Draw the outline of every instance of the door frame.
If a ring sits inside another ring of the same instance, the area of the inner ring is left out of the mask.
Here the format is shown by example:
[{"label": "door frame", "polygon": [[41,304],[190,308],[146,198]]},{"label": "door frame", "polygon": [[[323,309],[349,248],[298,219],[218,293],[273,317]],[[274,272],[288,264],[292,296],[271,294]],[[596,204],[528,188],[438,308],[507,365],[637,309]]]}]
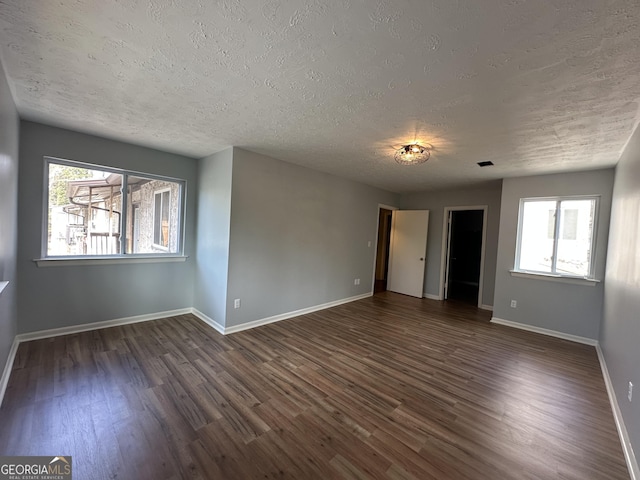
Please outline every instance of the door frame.
[{"label": "door frame", "polygon": [[380,215],[380,210],[382,209],[394,211],[395,210],[401,210],[397,207],[379,203],[376,212],[377,217],[376,218],[376,244],[373,250],[373,266],[372,270],[371,291],[372,296],[375,290],[376,265],[379,245],[377,240],[379,236],[380,222],[379,223]]},{"label": "door frame", "polygon": [[488,209],[488,205],[475,205],[473,206],[448,206],[444,207],[443,224],[440,277],[439,294],[439,299],[444,300],[445,279],[447,275],[448,262],[447,261],[449,254],[448,248],[449,228],[448,224],[450,213],[454,211],[479,210],[483,210],[482,243],[480,265],[480,271],[478,295],[478,300],[477,304],[478,308],[483,308],[483,283],[485,259]]}]

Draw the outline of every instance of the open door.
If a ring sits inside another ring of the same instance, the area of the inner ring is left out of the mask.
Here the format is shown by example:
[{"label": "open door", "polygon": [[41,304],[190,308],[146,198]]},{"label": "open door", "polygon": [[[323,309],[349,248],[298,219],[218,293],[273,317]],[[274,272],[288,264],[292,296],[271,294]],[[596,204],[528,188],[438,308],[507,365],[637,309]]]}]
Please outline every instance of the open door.
[{"label": "open door", "polygon": [[421,298],[423,297],[423,285],[424,281],[429,210],[397,210],[392,212],[391,242],[388,275],[387,290]]}]

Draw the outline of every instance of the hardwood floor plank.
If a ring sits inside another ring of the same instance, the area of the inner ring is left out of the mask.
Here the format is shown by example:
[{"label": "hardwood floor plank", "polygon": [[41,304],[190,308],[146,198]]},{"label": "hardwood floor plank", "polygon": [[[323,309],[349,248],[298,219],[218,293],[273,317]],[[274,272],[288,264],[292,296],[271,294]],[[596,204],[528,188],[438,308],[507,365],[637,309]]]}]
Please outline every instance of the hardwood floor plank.
[{"label": "hardwood floor plank", "polygon": [[224,337],[190,314],[20,344],[0,413],[0,455],[72,455],[76,477],[84,479],[310,479],[465,480],[526,479],[616,480],[629,479],[595,348],[489,323],[489,312],[459,304],[417,299],[387,292],[362,300]]},{"label": "hardwood floor plank", "polygon": [[310,427],[310,431],[317,435],[320,440],[322,445],[326,445],[332,450],[340,454],[346,458],[359,469],[366,473],[372,478],[381,478],[382,472],[386,471],[392,462],[379,452],[372,448],[365,442],[357,442],[357,437],[342,428],[339,423],[332,417],[323,412],[319,413],[315,412],[307,412],[302,415],[308,423]]},{"label": "hardwood floor plank", "polygon": [[329,462],[336,470],[339,473],[340,477],[346,480],[367,480],[371,478],[369,475],[362,471],[342,456],[342,455],[338,454]]},{"label": "hardwood floor plank", "polygon": [[390,466],[386,473],[387,477],[391,480],[419,480],[404,469],[394,464]]},{"label": "hardwood floor plank", "polygon": [[[366,442],[369,446],[380,454],[385,456],[391,459],[390,464],[394,464],[419,478],[427,480],[436,480],[440,478],[456,478],[454,477],[443,477],[439,471],[434,470],[428,462],[423,462],[420,456],[410,448],[390,435],[383,431],[377,430]],[[385,471],[388,471],[389,466]]]},{"label": "hardwood floor plank", "polygon": [[124,461],[122,458],[112,422],[108,413],[108,409],[104,401],[96,401],[89,406],[91,418],[96,438],[98,439],[95,451],[91,454],[101,463],[101,467],[105,472],[108,479],[125,478]]},{"label": "hardwood floor plank", "polygon": [[4,432],[0,437],[0,451],[5,455],[20,455],[20,452],[25,451],[31,448],[30,441],[31,441],[34,421],[39,422],[38,413],[40,412],[35,412],[36,408],[32,403],[27,405],[7,408],[5,415],[0,416],[0,432]]}]

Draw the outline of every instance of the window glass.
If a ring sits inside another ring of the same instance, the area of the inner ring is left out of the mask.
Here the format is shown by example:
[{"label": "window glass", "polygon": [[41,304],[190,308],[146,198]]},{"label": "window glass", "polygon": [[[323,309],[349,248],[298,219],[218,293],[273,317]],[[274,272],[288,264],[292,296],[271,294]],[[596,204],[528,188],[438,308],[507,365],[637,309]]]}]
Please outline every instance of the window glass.
[{"label": "window glass", "polygon": [[578,201],[561,201],[560,206],[561,221],[559,222],[560,230],[558,239],[556,269],[558,273],[579,276],[588,276],[590,272],[592,242],[595,212],[595,201],[580,200]]},{"label": "window glass", "polygon": [[570,276],[589,277],[593,275],[593,255],[597,201],[596,197],[580,198],[528,199],[521,200],[518,241],[515,270]]},{"label": "window glass", "polygon": [[120,235],[121,195],[122,175],[98,170],[66,165],[49,164],[48,219],[47,242],[46,252],[47,256],[64,256],[107,255],[119,253]]},{"label": "window glass", "polygon": [[128,176],[128,202],[130,215],[127,220],[127,253],[141,254],[158,253],[178,253],[180,226],[180,211],[179,206],[181,195],[181,183],[167,180],[162,180],[140,176]]},{"label": "window glass", "polygon": [[[43,252],[43,257],[68,256],[104,256],[128,254],[179,254],[181,249],[183,181],[149,175],[145,175],[103,167],[46,158],[48,180],[46,205],[47,221]],[[126,192],[126,197],[122,199],[122,192]]]},{"label": "window glass", "polygon": [[554,245],[555,217],[555,212],[556,202],[552,201],[531,201],[525,203],[522,213],[523,216],[521,228],[520,269],[551,273],[552,269],[552,260]]}]

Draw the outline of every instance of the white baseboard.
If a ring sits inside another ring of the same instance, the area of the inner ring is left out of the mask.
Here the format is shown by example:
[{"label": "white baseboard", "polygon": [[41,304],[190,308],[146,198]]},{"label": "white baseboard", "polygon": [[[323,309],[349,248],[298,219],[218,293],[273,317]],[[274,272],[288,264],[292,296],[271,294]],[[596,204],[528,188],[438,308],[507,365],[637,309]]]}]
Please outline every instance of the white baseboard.
[{"label": "white baseboard", "polygon": [[631,480],[640,480],[640,469],[637,462],[628,433],[625,426],[610,376],[608,370],[604,356],[599,344],[597,344],[596,349],[603,375],[614,417],[616,425],[631,478]]},{"label": "white baseboard", "polygon": [[571,341],[588,345],[595,346],[599,343],[597,340],[565,333],[540,327],[520,323],[502,319],[497,317],[492,317],[491,322],[492,323],[498,324],[515,328],[541,334]]},{"label": "white baseboard", "polygon": [[[423,292],[423,298],[426,298],[431,300],[442,301],[445,299],[439,296],[440,295],[435,295],[427,293],[428,292]],[[493,311],[493,306],[491,305],[487,305],[483,304],[478,307],[479,308],[484,310]]]},{"label": "white baseboard", "polygon": [[0,378],[0,407],[1,405],[5,394],[9,379],[17,352],[20,341],[15,336],[8,355],[2,375]]},{"label": "white baseboard", "polygon": [[439,295],[435,295],[424,292],[423,295],[423,297],[431,300],[444,300]]},{"label": "white baseboard", "polygon": [[194,308],[193,307],[191,313],[205,323],[213,328],[221,334],[225,335],[225,330],[224,326],[205,314]]},{"label": "white baseboard", "polygon": [[98,322],[70,326],[19,334],[15,337],[20,342],[22,342],[65,335],[129,324],[150,321],[180,315],[188,314],[192,312],[191,308],[181,309],[154,313]]},{"label": "white baseboard", "polygon": [[[76,333],[122,325],[137,323],[191,313],[223,335],[234,333],[340,305],[372,296],[372,292],[364,294],[277,315],[226,328],[195,308],[188,308],[129,317],[118,319],[33,332],[16,335],[12,344],[0,381],[0,407],[4,397],[19,345],[22,342]],[[594,346],[597,352],[620,440],[632,480],[640,480],[640,470],[619,407],[603,354],[597,340],[577,336],[493,317],[490,322]],[[437,296],[430,296],[425,293],[425,297],[440,300]],[[481,308],[488,307],[493,308],[484,304]]]},{"label": "white baseboard", "polygon": [[604,357],[598,341],[593,339],[563,333],[551,330],[493,317],[490,322],[550,336],[594,346],[596,350],[602,371],[617,429],[630,475],[631,480],[640,480],[640,469],[632,447],[630,439],[624,423],[623,419]]},{"label": "white baseboard", "polygon": [[0,406],[1,406],[8,383],[19,344],[23,342],[71,334],[123,325],[136,323],[192,313],[192,308],[181,309],[141,315],[93,323],[83,324],[19,334],[15,336],[11,349],[0,380]]},{"label": "white baseboard", "polygon": [[[297,310],[240,324],[224,328],[222,333],[225,335],[230,334],[276,322],[322,310],[344,304],[370,297],[374,294],[371,292],[368,293],[346,298]],[[220,330],[214,326],[219,332]]]}]

